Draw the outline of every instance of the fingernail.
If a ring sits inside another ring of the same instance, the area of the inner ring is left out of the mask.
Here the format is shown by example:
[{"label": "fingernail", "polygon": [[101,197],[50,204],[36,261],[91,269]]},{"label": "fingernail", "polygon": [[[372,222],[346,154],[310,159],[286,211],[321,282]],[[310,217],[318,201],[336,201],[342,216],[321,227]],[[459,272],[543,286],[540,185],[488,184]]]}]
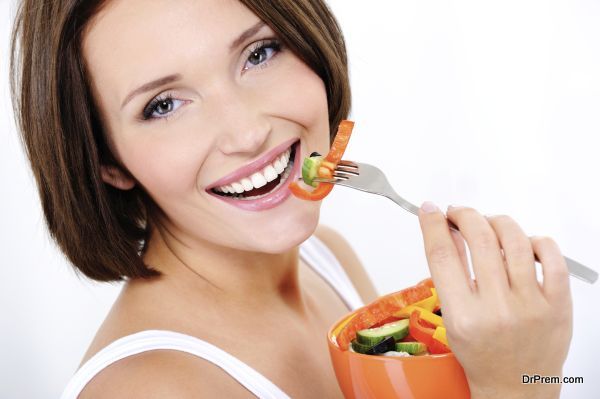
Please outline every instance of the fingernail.
[{"label": "fingernail", "polygon": [[460,205],[456,205],[452,204],[454,205],[449,205],[447,209],[448,211],[450,210],[462,208],[464,207]]},{"label": "fingernail", "polygon": [[421,209],[426,213],[431,213],[439,211],[439,209],[434,203],[429,201],[425,201],[421,206]]}]

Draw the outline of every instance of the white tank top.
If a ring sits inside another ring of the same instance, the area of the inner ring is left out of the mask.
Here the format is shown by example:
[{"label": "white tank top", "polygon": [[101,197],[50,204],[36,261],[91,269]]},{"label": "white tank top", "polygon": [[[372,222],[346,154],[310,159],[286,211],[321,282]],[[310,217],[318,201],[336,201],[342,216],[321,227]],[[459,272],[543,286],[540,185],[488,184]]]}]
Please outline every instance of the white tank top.
[{"label": "white tank top", "polygon": [[[147,351],[161,349],[169,349],[185,352],[202,358],[213,363],[229,374],[247,389],[259,398],[272,399],[290,398],[284,392],[268,379],[246,364],[223,350],[207,342],[192,336],[171,331],[161,330],[145,330],[121,338],[116,340],[98,352],[83,365],[69,381],[60,399],[76,399],[89,381],[103,369],[123,358]],[[344,270],[331,251],[316,236],[312,236],[300,245],[299,249],[300,257],[336,291],[347,306],[349,310],[354,310],[364,305],[361,299]]]}]

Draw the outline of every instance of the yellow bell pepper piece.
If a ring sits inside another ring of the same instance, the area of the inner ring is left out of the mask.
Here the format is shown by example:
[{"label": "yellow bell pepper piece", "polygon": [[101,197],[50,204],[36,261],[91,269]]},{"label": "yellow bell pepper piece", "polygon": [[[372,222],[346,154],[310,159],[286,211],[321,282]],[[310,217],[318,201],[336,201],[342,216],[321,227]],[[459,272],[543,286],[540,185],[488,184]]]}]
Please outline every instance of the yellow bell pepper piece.
[{"label": "yellow bell pepper piece", "polygon": [[439,316],[426,309],[421,308],[415,305],[410,305],[394,313],[393,316],[400,318],[410,318],[411,313],[417,309],[420,313],[420,319],[424,320],[431,323],[437,327],[442,327],[444,326],[442,317]]},{"label": "yellow bell pepper piece", "polygon": [[438,309],[441,308],[441,304],[436,290],[435,288],[431,288],[433,295],[435,299],[434,309]]},{"label": "yellow bell pepper piece", "polygon": [[437,327],[433,335],[433,338],[443,343],[447,346],[449,346],[448,343],[446,335],[446,331],[445,327]]},{"label": "yellow bell pepper piece", "polygon": [[420,301],[414,303],[411,305],[427,310],[431,312],[438,306],[439,306],[439,299],[435,288],[431,288],[432,294],[432,296],[426,298]]}]

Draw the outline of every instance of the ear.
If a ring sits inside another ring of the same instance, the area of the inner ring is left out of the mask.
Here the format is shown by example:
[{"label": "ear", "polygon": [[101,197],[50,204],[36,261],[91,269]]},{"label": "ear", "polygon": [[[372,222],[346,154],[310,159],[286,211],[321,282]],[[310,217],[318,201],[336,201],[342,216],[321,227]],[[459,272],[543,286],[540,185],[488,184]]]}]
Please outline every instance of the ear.
[{"label": "ear", "polygon": [[101,176],[103,181],[108,184],[112,186],[121,190],[130,190],[135,186],[135,182],[133,178],[132,178],[118,167],[113,165],[101,165]]}]

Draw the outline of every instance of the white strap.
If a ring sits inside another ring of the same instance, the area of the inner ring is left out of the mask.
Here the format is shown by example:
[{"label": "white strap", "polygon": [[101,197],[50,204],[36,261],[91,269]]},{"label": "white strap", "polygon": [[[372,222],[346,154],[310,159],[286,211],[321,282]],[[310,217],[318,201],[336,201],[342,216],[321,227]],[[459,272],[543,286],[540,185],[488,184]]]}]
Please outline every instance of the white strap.
[{"label": "white strap", "polygon": [[269,380],[261,374],[228,353],[209,343],[188,335],[171,331],[157,330],[147,330],[118,339],[102,349],[81,367],[72,378],[62,394],[61,399],[76,399],[85,386],[96,374],[113,363],[126,357],[141,353],[146,351],[160,349],[171,349],[186,352],[208,360],[224,370],[259,398],[272,399],[290,399],[287,395]]},{"label": "white strap", "polygon": [[354,310],[364,306],[363,301],[346,273],[344,269],[335,256],[322,241],[313,235],[302,244],[299,249],[300,255],[307,263],[316,272],[336,291],[349,309]]},{"label": "white strap", "polygon": [[[209,343],[189,335],[166,330],[147,330],[123,337],[113,342],[97,353],[82,366],[70,380],[60,399],[75,399],[94,376],[110,365],[124,358],[150,350],[167,349],[182,351],[206,359],[224,370],[255,395],[262,399],[290,399],[285,393],[263,375],[223,350]],[[362,300],[344,270],[331,251],[316,236],[312,236],[300,246],[300,255],[310,267],[326,281],[339,295],[349,309],[354,310],[363,306]]]}]

